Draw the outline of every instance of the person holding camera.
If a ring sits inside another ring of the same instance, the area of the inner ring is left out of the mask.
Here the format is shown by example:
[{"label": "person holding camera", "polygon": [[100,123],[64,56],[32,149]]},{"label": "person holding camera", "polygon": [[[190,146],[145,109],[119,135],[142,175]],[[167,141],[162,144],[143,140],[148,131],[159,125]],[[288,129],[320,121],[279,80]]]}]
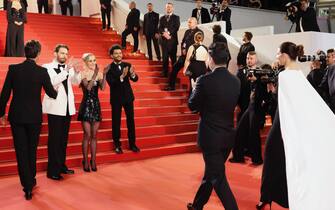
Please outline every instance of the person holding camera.
[{"label": "person holding camera", "polygon": [[287,9],[288,15],[289,20],[296,24],[296,32],[300,32],[313,31],[321,32],[320,31],[317,21],[316,13],[314,9],[315,8],[310,7],[309,4],[309,0],[299,0],[299,6],[292,5]]},{"label": "person holding camera", "polygon": [[229,155],[235,139],[234,120],[234,111],[238,100],[240,85],[238,78],[230,73],[226,67],[229,54],[227,47],[224,43],[213,43],[209,48],[209,54],[208,65],[212,72],[199,77],[193,90],[188,103],[190,110],[200,112],[201,117],[198,130],[198,144],[202,151],[205,164],[205,172],[200,186],[196,194],[193,202],[187,205],[188,210],[202,210],[209,199],[213,189],[214,189],[226,210],[239,210],[233,194],[229,186],[225,172],[225,163]]},{"label": "person holding camera", "polygon": [[192,13],[192,17],[195,17],[197,20],[197,22],[202,24],[209,23],[210,21],[210,16],[209,12],[207,8],[202,7],[202,0],[196,0],[196,7],[197,8],[193,9]]},{"label": "person holding camera", "polygon": [[[261,145],[260,130],[263,124],[265,115],[265,111],[262,105],[265,98],[267,94],[266,84],[261,81],[263,75],[256,75],[253,73],[247,77],[251,84],[251,88],[250,101],[247,109],[241,118],[237,126],[237,131],[235,143],[233,150],[233,157],[229,161],[233,163],[244,163],[245,148],[251,156],[252,161],[253,165],[261,165],[263,162],[261,151]],[[247,54],[247,63],[249,71],[252,70],[257,69],[257,57],[256,52],[252,51]]]},{"label": "person holding camera", "polygon": [[232,29],[231,20],[231,9],[227,6],[229,6],[229,0],[223,0],[221,4],[219,13],[217,15],[217,21],[225,21],[226,25],[226,34],[228,34],[230,35]]}]

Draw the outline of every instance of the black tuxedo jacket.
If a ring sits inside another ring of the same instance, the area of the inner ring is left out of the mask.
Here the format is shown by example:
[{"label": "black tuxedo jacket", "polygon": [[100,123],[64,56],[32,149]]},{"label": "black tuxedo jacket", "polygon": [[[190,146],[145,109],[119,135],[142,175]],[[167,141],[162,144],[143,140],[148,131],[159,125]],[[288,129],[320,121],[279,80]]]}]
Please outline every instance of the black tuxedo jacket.
[{"label": "black tuxedo jacket", "polygon": [[111,8],[111,0],[100,0],[100,4],[105,6],[106,8],[107,6],[107,9]]},{"label": "black tuxedo jacket", "polygon": [[232,30],[231,19],[231,9],[227,7],[224,11],[220,12],[217,16],[217,21],[225,21],[226,23],[226,31],[231,30]]},{"label": "black tuxedo jacket", "polygon": [[255,51],[255,49],[254,45],[250,42],[244,44],[242,44],[239,51],[237,58],[237,64],[240,65],[246,66],[246,60],[248,52],[253,51]]},{"label": "black tuxedo jacket", "polygon": [[299,10],[296,14],[296,16],[294,16],[290,15],[289,18],[291,21],[296,23],[296,32],[301,32],[300,24],[300,20],[302,17],[302,25],[303,31],[315,31],[319,32],[320,30],[317,21],[316,13],[314,9],[310,7],[304,12]]},{"label": "black tuxedo jacket", "polygon": [[[210,16],[209,12],[207,8],[203,8],[202,6],[201,11],[201,22],[202,24],[207,23],[211,22],[210,21]],[[198,18],[197,17],[198,9],[196,8],[194,9],[193,9],[192,13],[192,17]]]},{"label": "black tuxedo jacket", "polygon": [[46,69],[38,65],[32,60],[27,59],[27,60],[20,64],[10,65],[1,94],[0,99],[0,116],[3,116],[5,113],[6,105],[10,97],[11,93],[13,90],[13,95],[10,106],[8,120],[13,123],[42,123],[42,115],[41,92],[42,86],[48,96],[55,99],[57,97],[57,93],[54,89],[51,83],[50,78],[48,74]]},{"label": "black tuxedo jacket", "polygon": [[143,32],[144,35],[151,36],[158,32],[159,16],[159,14],[153,11],[150,14],[149,12],[144,15]]},{"label": "black tuxedo jacket", "polygon": [[113,104],[122,104],[134,101],[135,98],[132,90],[131,85],[129,80],[133,80],[131,81],[136,82],[138,81],[138,77],[137,75],[133,78],[131,78],[129,71],[128,74],[121,83],[120,77],[125,67],[129,67],[130,70],[131,65],[130,63],[122,62],[121,61],[120,67],[121,65],[121,70],[118,66],[118,65],[113,62],[109,65],[109,70],[106,76],[106,80],[110,87],[110,103]]},{"label": "black tuxedo jacket", "polygon": [[197,82],[195,90],[192,93],[189,100],[189,108],[200,112],[201,117],[198,128],[198,143],[204,152],[213,152],[221,150],[223,148],[233,148],[235,136],[234,121],[234,111],[239,97],[240,89],[240,82],[238,78],[230,73],[226,68],[217,68],[215,71],[200,77]]},{"label": "black tuxedo jacket", "polygon": [[194,35],[198,32],[203,32],[202,30],[197,27],[196,28],[192,30],[193,29],[189,29],[185,31],[183,39],[181,43],[181,49],[183,50],[185,49],[187,51],[189,47],[195,43],[194,39]]},{"label": "black tuxedo jacket", "polygon": [[133,30],[134,26],[135,27],[139,28],[140,26],[140,20],[139,22],[140,15],[140,11],[137,9],[135,8],[131,10],[128,15],[126,21],[126,25],[127,25],[129,30]]},{"label": "black tuxedo jacket", "polygon": [[168,43],[169,44],[173,44],[177,45],[178,43],[178,33],[177,35],[180,25],[180,19],[178,15],[172,14],[168,22],[167,20],[167,16],[165,15],[160,18],[159,25],[159,33],[162,34],[164,33],[165,28],[170,32],[171,38],[172,39],[168,40],[163,37],[162,38],[162,43],[164,44]]}]

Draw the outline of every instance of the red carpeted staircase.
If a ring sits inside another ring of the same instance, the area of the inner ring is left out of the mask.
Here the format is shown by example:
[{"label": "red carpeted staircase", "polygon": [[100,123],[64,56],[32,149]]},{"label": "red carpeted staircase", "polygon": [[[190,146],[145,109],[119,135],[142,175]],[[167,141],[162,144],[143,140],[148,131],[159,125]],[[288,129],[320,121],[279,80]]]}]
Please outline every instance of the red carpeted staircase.
[{"label": "red carpeted staircase", "polygon": [[[187,88],[178,83],[176,91],[169,92],[161,91],[166,85],[168,79],[160,77],[161,64],[157,62],[149,62],[143,54],[135,55],[130,54],[132,46],[128,45],[124,52],[126,61],[132,63],[140,78],[139,82],[132,84],[135,94],[135,117],[137,137],[137,145],[141,148],[141,152],[137,154],[125,150],[125,154],[117,155],[113,152],[113,146],[111,138],[111,108],[109,102],[109,88],[100,93],[103,119],[98,136],[98,149],[97,160],[99,164],[103,163],[124,161],[197,151],[196,142],[196,133],[198,116],[190,113],[187,107]],[[77,17],[69,17],[53,15],[28,14],[28,22],[25,26],[25,40],[36,39],[42,43],[42,51],[39,64],[50,62],[53,58],[53,48],[59,43],[69,44],[71,56],[80,60],[83,53],[92,52],[97,56],[97,61],[101,69],[111,61],[107,54],[109,47],[113,44],[121,42],[120,37],[115,31],[100,32],[101,24],[100,19]],[[10,126],[0,127],[0,175],[17,174],[17,169]],[[80,166],[82,158],[81,143],[83,133],[80,122],[76,121],[77,116],[73,116],[71,125],[67,155],[67,163],[69,167]],[[47,134],[48,127],[45,115],[38,150],[38,160],[37,167],[39,171],[47,169]],[[24,58],[10,58],[0,57],[0,85],[1,89],[9,65],[21,62]],[[0,54],[3,55],[5,46],[6,24],[0,24]],[[127,149],[127,134],[125,117],[123,114],[122,123],[122,139],[123,147]],[[82,91],[76,86],[74,90],[77,109],[82,97]],[[0,11],[0,19],[2,23],[6,23],[5,13]]]}]

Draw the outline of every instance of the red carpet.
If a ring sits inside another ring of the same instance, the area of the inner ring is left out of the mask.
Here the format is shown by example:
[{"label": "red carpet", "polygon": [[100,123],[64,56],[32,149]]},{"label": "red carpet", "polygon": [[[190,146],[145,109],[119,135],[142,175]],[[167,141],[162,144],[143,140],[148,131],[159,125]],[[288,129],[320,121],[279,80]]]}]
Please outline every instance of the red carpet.
[{"label": "red carpet", "polygon": [[[98,165],[98,173],[84,173],[81,168],[76,169],[76,174],[71,176],[66,176],[64,180],[59,182],[47,179],[45,173],[39,173],[37,176],[37,187],[34,192],[34,198],[29,202],[24,199],[19,180],[17,176],[3,177],[0,180],[0,190],[4,192],[0,198],[0,209],[5,210],[21,209],[30,210],[36,209],[51,210],[53,209],[58,210],[88,210],[92,209],[99,210],[105,209],[128,210],[185,210],[186,203],[192,200],[201,180],[203,171],[203,166],[202,155],[198,154],[185,154],[140,161],[119,163],[110,165]],[[255,206],[259,198],[259,191],[261,167],[253,167],[248,164],[234,164],[227,163],[227,173],[230,185],[237,200],[240,210],[255,210]],[[212,196],[205,209],[210,210],[220,210],[224,209],[213,190]],[[284,210],[274,204],[272,210]]]}]

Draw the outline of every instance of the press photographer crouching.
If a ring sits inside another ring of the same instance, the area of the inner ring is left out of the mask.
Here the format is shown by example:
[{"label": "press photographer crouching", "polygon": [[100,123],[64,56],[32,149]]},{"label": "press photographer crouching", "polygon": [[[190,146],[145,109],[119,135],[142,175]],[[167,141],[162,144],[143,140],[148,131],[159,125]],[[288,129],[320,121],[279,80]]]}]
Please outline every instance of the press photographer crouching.
[{"label": "press photographer crouching", "polygon": [[286,5],[287,12],[287,16],[289,20],[296,24],[296,32],[316,31],[320,31],[317,21],[315,9],[309,6],[310,3],[309,0],[299,0],[297,1],[291,2]]}]

